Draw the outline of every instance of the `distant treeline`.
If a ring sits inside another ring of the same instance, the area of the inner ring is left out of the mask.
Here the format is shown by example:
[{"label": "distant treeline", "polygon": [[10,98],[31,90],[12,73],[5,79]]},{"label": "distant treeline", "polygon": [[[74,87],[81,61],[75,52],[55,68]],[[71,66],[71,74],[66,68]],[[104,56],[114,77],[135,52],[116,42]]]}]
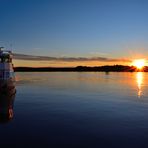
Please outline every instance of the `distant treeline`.
[{"label": "distant treeline", "polygon": [[142,70],[138,70],[135,66],[128,66],[118,65],[115,65],[111,66],[99,66],[91,67],[85,66],[69,67],[55,68],[57,67],[16,67],[13,69],[17,72],[135,72],[139,71],[148,72],[148,66],[145,66]]}]

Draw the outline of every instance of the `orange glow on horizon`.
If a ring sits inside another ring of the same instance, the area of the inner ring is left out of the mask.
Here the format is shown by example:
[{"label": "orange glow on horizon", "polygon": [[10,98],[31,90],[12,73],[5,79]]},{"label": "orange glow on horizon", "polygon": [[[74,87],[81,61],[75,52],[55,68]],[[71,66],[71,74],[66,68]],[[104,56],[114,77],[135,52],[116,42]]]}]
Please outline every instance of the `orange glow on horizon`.
[{"label": "orange glow on horizon", "polygon": [[137,67],[137,69],[141,70],[145,65],[146,62],[145,59],[137,59],[133,61],[132,65],[136,67]]},{"label": "orange glow on horizon", "polygon": [[97,61],[75,61],[71,62],[63,61],[41,61],[25,60],[16,60],[14,59],[13,61],[14,67],[69,67],[84,66],[97,66],[112,65],[130,65],[130,63],[126,62],[119,61],[118,63],[114,62]]}]

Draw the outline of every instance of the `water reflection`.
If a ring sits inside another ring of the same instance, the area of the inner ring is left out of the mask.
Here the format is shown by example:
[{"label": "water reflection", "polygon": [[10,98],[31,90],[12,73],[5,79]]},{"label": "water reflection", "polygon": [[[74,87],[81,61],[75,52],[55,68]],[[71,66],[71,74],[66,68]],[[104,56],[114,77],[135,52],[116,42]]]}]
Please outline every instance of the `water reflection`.
[{"label": "water reflection", "polygon": [[0,87],[0,123],[5,123],[9,121],[13,118],[13,108],[15,97],[16,92],[15,87],[15,85],[10,81],[4,82],[0,81],[1,86]]},{"label": "water reflection", "polygon": [[143,73],[142,72],[138,72],[136,75],[137,82],[138,90],[138,94],[137,94],[139,98],[142,96],[142,91],[143,77]]}]

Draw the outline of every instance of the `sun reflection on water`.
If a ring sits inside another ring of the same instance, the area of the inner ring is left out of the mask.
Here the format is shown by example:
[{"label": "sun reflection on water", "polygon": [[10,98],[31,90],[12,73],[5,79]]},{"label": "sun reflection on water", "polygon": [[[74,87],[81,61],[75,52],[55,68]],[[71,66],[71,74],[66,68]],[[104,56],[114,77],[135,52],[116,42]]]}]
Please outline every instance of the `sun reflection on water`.
[{"label": "sun reflection on water", "polygon": [[139,98],[142,96],[142,89],[143,77],[143,73],[142,72],[138,72],[136,75],[137,82],[138,90],[138,94],[137,94]]}]

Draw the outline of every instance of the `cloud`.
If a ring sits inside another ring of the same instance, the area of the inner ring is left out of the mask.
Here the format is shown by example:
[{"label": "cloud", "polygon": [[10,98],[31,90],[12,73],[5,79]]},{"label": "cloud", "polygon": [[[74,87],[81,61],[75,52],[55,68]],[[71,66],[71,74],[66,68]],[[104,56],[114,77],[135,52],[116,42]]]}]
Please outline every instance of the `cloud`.
[{"label": "cloud", "polygon": [[131,62],[131,60],[127,59],[120,59],[122,58],[117,59],[113,58],[99,57],[89,57],[91,58],[83,57],[55,57],[41,56],[27,55],[23,54],[13,53],[13,55],[14,59],[21,60],[25,60],[40,61],[57,61],[72,62],[82,62],[83,60],[83,62],[87,61],[85,62],[90,61],[94,61],[109,62]]},{"label": "cloud", "polygon": [[95,55],[101,56],[105,56],[109,54],[107,53],[106,53],[95,51],[93,51],[88,54],[93,55],[94,55],[97,56]]}]

